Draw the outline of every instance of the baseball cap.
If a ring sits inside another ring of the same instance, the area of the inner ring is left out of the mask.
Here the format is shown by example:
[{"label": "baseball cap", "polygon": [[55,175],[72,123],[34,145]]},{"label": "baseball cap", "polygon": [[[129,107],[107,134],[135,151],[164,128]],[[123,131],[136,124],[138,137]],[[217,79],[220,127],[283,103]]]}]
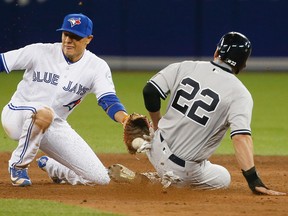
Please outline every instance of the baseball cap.
[{"label": "baseball cap", "polygon": [[56,30],[57,31],[65,31],[70,32],[77,35],[81,37],[87,37],[90,35],[92,35],[93,24],[91,20],[86,16],[84,14],[78,13],[80,14],[70,14],[66,15],[63,21],[62,27]]}]

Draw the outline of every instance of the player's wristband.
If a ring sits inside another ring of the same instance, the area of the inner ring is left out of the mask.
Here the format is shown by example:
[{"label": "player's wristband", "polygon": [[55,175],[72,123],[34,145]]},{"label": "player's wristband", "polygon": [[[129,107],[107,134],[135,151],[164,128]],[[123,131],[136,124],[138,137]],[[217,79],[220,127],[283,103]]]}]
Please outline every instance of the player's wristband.
[{"label": "player's wristband", "polygon": [[268,189],[261,180],[256,170],[255,166],[250,169],[246,171],[242,170],[242,173],[246,180],[248,184],[250,189],[251,189],[253,193],[258,194],[262,194],[257,191],[256,192],[256,187],[263,187],[267,189]]},{"label": "player's wristband", "polygon": [[129,115],[127,115],[122,119],[121,124],[123,125],[127,119],[128,119]]}]

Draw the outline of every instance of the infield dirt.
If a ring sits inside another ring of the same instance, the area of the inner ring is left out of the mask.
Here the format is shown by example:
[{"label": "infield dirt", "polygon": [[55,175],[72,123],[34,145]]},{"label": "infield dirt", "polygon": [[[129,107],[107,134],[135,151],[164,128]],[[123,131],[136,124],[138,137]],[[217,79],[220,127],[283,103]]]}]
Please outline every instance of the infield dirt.
[{"label": "infield dirt", "polygon": [[[53,184],[49,179],[46,173],[39,169],[34,160],[29,169],[29,174],[33,184],[32,187],[18,188],[11,185],[7,167],[8,161],[10,157],[10,153],[0,153],[0,199],[12,198],[19,199],[38,199],[51,200],[72,205],[97,209],[102,211],[134,216],[149,215],[158,216],[163,215],[167,216],[171,215],[226,216],[248,215],[249,216],[281,216],[288,216],[288,196],[258,196],[251,193],[238,167],[234,156],[219,155],[209,158],[211,162],[223,165],[230,171],[232,178],[232,182],[230,188],[225,190],[203,191],[197,191],[189,189],[168,188],[165,192],[160,185],[147,186],[141,185],[121,184],[113,182],[106,186],[81,186],[61,185]],[[255,156],[255,162],[256,166],[265,184],[272,189],[285,192],[288,192],[288,156]],[[141,172],[154,171],[147,158],[143,155],[134,156],[127,154],[98,154],[98,156],[103,162],[106,167],[116,163],[120,163],[135,171]]]}]

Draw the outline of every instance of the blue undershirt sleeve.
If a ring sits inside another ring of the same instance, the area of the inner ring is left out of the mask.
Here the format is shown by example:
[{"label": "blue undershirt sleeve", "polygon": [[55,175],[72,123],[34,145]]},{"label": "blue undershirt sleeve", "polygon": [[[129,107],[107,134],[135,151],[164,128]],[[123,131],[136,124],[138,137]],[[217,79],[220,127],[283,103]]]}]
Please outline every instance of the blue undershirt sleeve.
[{"label": "blue undershirt sleeve", "polygon": [[119,112],[117,111],[122,111],[126,112],[125,108],[121,103],[117,96],[114,94],[110,94],[112,95],[106,95],[99,99],[98,104],[98,105],[102,107],[103,110],[107,113],[109,117],[115,121],[116,121],[114,117],[115,113]]}]

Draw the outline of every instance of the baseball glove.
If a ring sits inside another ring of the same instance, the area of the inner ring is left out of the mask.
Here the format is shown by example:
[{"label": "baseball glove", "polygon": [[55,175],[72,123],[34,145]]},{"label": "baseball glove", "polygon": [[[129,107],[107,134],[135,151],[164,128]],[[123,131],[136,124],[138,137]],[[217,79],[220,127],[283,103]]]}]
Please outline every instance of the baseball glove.
[{"label": "baseball glove", "polygon": [[124,131],[123,134],[123,140],[130,154],[134,154],[136,153],[138,148],[141,146],[142,142],[144,142],[143,135],[149,135],[149,128],[150,126],[148,118],[145,116],[137,113],[133,113],[129,115],[128,115],[123,124]]}]

